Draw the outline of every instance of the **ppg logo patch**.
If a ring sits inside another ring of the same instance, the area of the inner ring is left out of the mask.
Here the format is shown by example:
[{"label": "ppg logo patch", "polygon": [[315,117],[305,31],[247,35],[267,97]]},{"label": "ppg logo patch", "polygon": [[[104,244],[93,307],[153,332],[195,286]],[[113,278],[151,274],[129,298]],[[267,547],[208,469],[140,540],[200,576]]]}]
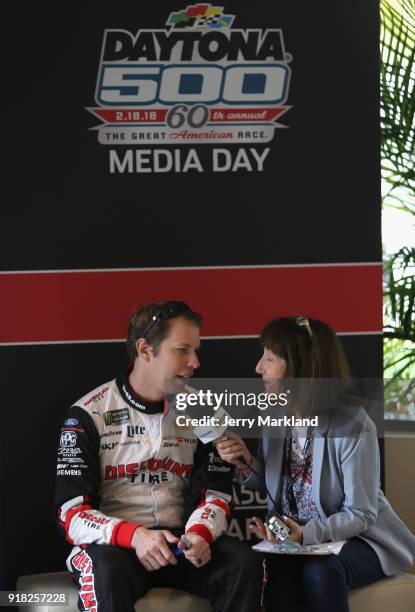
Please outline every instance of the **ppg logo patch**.
[{"label": "ppg logo patch", "polygon": [[70,431],[66,431],[61,433],[60,440],[60,446],[63,447],[67,448],[71,447],[75,447],[77,440],[77,436],[76,432]]}]

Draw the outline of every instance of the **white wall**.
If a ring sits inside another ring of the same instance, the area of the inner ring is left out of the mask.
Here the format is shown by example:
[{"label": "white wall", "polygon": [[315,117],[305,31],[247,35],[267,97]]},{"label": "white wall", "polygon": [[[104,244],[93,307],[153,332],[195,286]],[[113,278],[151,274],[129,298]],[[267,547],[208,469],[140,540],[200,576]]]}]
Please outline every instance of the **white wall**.
[{"label": "white wall", "polygon": [[[415,433],[388,433],[385,437],[385,474],[386,494],[395,511],[411,530],[415,533]],[[414,566],[411,571],[415,574]]]}]

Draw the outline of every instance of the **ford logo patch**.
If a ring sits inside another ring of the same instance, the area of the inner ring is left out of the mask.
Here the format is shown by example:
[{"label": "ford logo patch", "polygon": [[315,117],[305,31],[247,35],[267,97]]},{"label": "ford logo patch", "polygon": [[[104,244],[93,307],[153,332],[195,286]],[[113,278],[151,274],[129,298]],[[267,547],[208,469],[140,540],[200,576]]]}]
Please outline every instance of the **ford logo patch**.
[{"label": "ford logo patch", "polygon": [[79,422],[78,420],[73,418],[68,418],[70,419],[66,419],[64,423],[65,426],[75,426],[79,424]]}]

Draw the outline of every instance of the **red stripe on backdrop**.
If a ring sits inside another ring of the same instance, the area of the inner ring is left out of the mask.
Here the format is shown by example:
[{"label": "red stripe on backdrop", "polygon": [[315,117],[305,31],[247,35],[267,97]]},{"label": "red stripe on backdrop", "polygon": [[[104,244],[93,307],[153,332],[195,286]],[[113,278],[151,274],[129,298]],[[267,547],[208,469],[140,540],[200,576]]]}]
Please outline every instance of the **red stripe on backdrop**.
[{"label": "red stripe on backdrop", "polygon": [[228,336],[257,335],[264,323],[275,316],[301,313],[326,320],[339,332],[348,333],[382,332],[382,265],[355,264],[351,265],[214,268],[158,269],[15,273],[0,274],[0,290],[2,297],[2,316],[0,322],[0,343],[112,340],[125,337],[128,318],[136,306],[153,300],[182,299],[204,315],[205,323],[202,332],[203,336]]}]

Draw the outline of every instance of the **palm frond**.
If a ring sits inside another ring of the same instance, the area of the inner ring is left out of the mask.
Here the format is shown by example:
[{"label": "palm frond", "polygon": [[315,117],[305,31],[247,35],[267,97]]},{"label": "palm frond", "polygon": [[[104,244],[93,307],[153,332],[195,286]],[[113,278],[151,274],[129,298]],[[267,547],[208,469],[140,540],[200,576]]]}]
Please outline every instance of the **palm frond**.
[{"label": "palm frond", "polygon": [[393,196],[396,189],[400,190],[398,201],[415,215],[415,203],[413,196],[415,189],[415,15],[415,0],[381,0],[381,129],[382,178],[385,185],[389,185],[387,191],[383,193],[383,202],[388,203]]},{"label": "palm frond", "polygon": [[415,249],[407,247],[405,247],[396,254],[391,257],[385,264],[384,271],[384,294],[385,298],[384,309],[385,326],[384,331],[385,337],[392,337],[415,342]]}]

